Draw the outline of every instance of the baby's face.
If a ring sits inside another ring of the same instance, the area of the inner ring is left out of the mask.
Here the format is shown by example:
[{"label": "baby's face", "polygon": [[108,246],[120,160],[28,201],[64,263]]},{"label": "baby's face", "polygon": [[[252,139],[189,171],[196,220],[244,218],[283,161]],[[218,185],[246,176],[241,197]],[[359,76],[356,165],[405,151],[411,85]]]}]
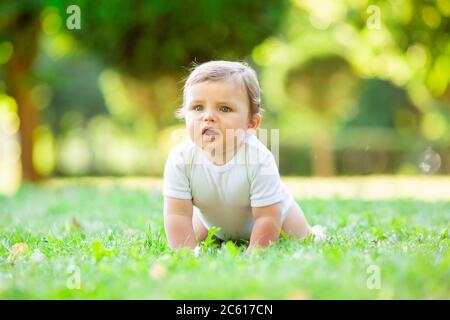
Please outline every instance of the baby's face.
[{"label": "baby's face", "polygon": [[255,123],[250,120],[250,109],[248,96],[244,88],[235,81],[231,80],[209,81],[192,85],[186,88],[185,99],[185,113],[186,127],[191,140],[198,146],[206,150],[215,150],[216,154],[232,150],[239,146],[245,136],[247,129],[255,127]]}]

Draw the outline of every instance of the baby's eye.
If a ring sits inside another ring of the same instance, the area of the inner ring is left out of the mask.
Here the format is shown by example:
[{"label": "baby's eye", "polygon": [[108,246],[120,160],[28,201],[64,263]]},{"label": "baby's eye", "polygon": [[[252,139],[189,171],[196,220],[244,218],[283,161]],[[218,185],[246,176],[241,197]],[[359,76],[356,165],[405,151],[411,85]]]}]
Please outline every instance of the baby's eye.
[{"label": "baby's eye", "polygon": [[227,106],[222,106],[218,109],[222,112],[229,112],[232,110]]},{"label": "baby's eye", "polygon": [[196,105],[198,106],[194,106],[192,109],[195,111],[200,111],[204,108],[200,105]]}]

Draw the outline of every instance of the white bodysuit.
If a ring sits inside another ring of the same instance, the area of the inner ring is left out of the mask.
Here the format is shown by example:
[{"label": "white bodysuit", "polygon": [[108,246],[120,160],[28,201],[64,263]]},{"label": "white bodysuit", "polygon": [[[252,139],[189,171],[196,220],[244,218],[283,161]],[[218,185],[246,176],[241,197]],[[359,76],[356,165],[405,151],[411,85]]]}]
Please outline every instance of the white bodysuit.
[{"label": "white bodysuit", "polygon": [[170,153],[165,166],[163,195],[179,199],[192,199],[194,211],[208,230],[213,226],[218,227],[222,230],[215,234],[222,239],[250,239],[254,221],[251,207],[262,207],[281,202],[281,215],[283,223],[293,199],[287,188],[280,179],[278,169],[273,155],[261,141],[254,135],[247,134],[233,159],[221,166],[213,164],[207,157],[204,152],[190,140],[184,142],[176,146]]}]

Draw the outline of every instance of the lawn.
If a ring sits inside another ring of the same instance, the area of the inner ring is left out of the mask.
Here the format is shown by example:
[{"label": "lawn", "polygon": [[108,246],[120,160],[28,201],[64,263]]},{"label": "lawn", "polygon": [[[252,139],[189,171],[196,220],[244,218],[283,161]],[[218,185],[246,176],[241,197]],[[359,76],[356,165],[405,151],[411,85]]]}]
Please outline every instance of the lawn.
[{"label": "lawn", "polygon": [[311,224],[320,224],[328,229],[328,239],[322,242],[282,239],[268,249],[248,257],[244,255],[245,244],[219,243],[213,237],[202,244],[202,250],[197,256],[188,250],[173,252],[168,249],[164,233],[162,212],[163,198],[159,190],[132,189],[118,183],[103,185],[62,183],[55,185],[25,185],[14,196],[0,196],[0,299],[285,299],[450,299],[450,260],[448,228],[450,209],[450,200],[386,199],[382,200],[305,198],[297,198]]}]

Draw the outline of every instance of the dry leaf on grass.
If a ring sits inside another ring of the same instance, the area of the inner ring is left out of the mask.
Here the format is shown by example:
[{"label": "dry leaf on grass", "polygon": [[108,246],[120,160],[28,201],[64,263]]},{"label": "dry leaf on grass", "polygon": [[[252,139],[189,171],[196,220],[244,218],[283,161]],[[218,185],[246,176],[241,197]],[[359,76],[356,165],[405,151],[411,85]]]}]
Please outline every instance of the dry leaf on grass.
[{"label": "dry leaf on grass", "polygon": [[164,266],[158,263],[154,265],[149,272],[150,277],[156,280],[164,278],[166,275],[166,270]]},{"label": "dry leaf on grass", "polygon": [[7,263],[14,263],[19,255],[22,253],[27,251],[28,249],[28,245],[25,243],[17,243],[13,245],[9,256],[7,261],[9,262]]},{"label": "dry leaf on grass", "polygon": [[73,226],[77,229],[82,230],[82,226],[81,225],[75,217],[72,217],[72,221],[71,221]]}]

